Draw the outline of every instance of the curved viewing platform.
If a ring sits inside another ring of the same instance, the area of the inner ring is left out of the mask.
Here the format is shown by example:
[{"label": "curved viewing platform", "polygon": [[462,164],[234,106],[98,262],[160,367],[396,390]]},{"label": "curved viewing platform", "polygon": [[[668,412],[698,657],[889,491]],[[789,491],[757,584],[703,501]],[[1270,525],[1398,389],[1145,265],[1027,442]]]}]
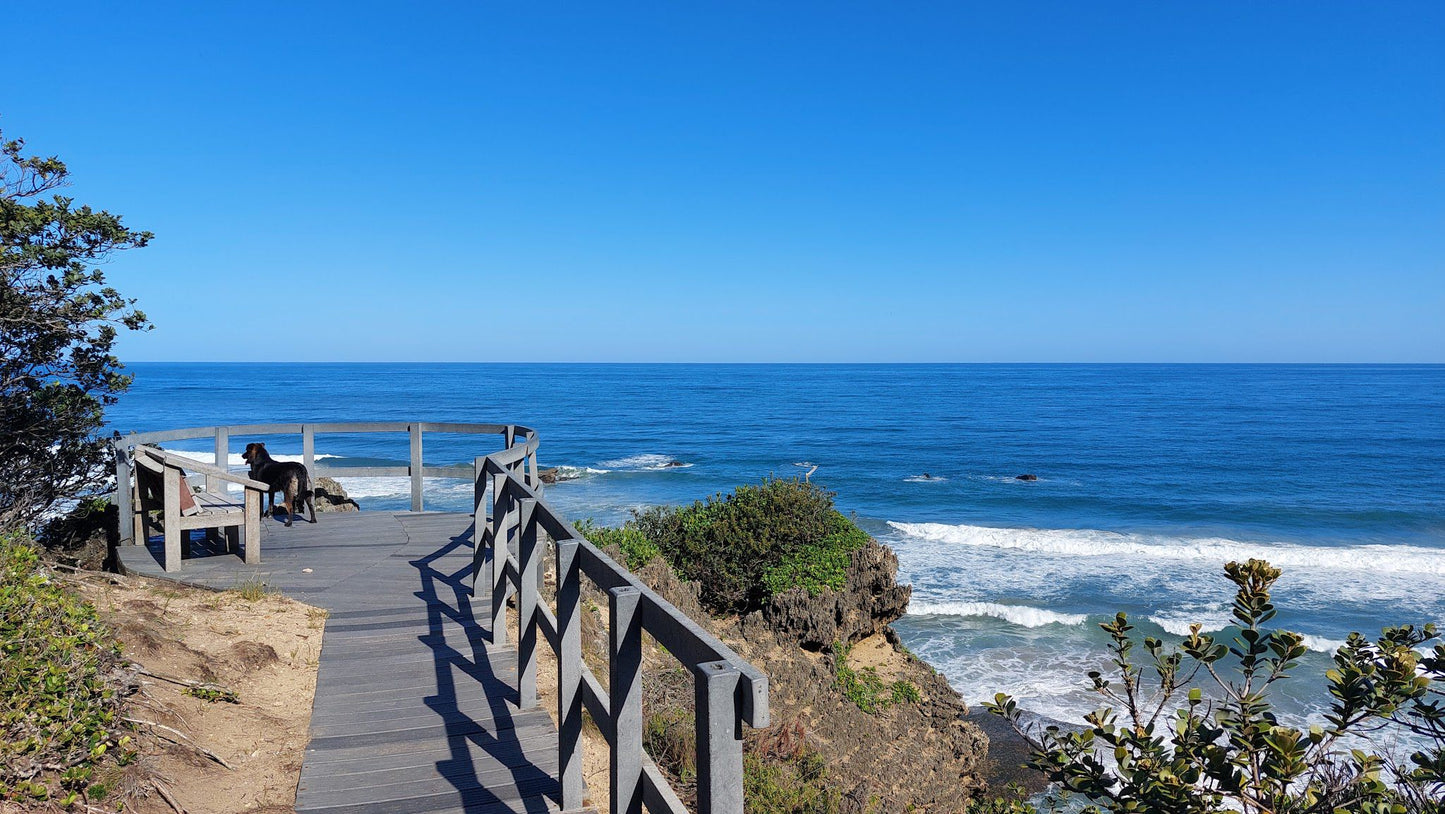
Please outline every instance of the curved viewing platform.
[{"label": "curved viewing platform", "polygon": [[[529,812],[589,810],[582,772],[582,713],[585,708],[609,747],[610,811],[682,813],[687,810],[642,747],[641,669],[642,633],[647,633],[695,677],[698,812],[742,814],[742,725],[768,726],[768,678],[585,539],[544,501],[536,462],[538,435],[519,425],[410,422],[283,424],[205,427],[126,435],[114,441],[122,542],[117,555],[124,571],[216,589],[258,584],[328,610],[308,746],[297,794],[297,811],[348,814],[392,812]],[[412,480],[412,511],[329,514],[288,527],[267,517],[237,545],[236,535],[181,530],[189,555],[168,560],[164,535],[150,535],[146,524],[128,522],[142,485],[137,462],[159,443],[212,438],[219,467],[183,465],[198,484],[181,486],[180,475],[170,476],[159,513],[179,513],[180,492],[191,492],[202,506],[220,505],[239,476],[224,469],[232,444],[300,434],[304,463],[312,476],[406,476]],[[404,467],[330,468],[318,464],[317,437],[332,433],[406,433],[411,463]],[[595,676],[582,658],[581,597],[583,577],[608,597],[607,683]],[[475,458],[471,466],[424,466],[421,453],[426,432],[499,436],[501,448]],[[424,512],[424,478],[468,478],[474,485],[474,514]],[[544,643],[556,658],[555,722],[538,703],[538,646]],[[508,606],[515,608],[515,627],[509,633]]]}]

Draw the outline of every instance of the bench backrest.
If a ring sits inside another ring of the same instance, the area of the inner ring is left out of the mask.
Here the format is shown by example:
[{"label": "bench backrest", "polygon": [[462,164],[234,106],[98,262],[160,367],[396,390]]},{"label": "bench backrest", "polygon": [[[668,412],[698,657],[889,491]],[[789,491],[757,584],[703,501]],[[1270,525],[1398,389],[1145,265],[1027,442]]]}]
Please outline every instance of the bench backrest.
[{"label": "bench backrest", "polygon": [[[163,504],[165,491],[164,484],[166,466],[163,459],[157,458],[145,446],[137,446],[134,455],[137,490],[142,503]],[[197,514],[200,509],[182,470],[178,467],[171,467],[175,469],[180,482],[179,497],[179,511],[182,517]]]}]

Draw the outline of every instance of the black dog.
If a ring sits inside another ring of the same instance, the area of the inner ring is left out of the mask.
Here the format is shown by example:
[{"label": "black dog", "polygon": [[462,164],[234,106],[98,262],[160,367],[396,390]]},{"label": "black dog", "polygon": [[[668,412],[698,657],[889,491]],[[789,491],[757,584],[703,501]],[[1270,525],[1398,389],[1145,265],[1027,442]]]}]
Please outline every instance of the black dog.
[{"label": "black dog", "polygon": [[314,500],[308,473],[304,465],[298,462],[279,462],[272,458],[266,450],[263,443],[248,443],[242,457],[250,466],[250,478],[266,483],[269,488],[267,494],[270,504],[267,513],[274,513],[276,491],[283,492],[282,508],[286,511],[285,526],[291,527],[293,516],[303,504],[311,510],[309,522],[316,523]]}]

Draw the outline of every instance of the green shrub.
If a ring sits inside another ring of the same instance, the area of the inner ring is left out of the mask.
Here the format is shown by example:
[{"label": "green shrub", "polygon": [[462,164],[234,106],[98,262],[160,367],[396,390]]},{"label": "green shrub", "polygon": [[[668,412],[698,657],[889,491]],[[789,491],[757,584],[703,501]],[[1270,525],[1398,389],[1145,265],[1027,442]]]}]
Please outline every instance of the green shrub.
[{"label": "green shrub", "polygon": [[[1237,588],[1232,612],[1240,631],[1229,644],[1217,642],[1196,624],[1178,647],[1168,648],[1151,636],[1141,640],[1149,671],[1135,661],[1133,629],[1122,612],[1101,628],[1110,635],[1113,671],[1088,673],[1094,689],[1110,703],[1083,717],[1087,726],[1076,731],[1023,726],[1015,699],[999,694],[988,710],[1006,718],[1030,744],[1030,766],[1103,811],[1209,813],[1357,812],[1394,814],[1445,810],[1445,644],[1424,655],[1417,649],[1437,636],[1433,625],[1386,628],[1375,642],[1353,632],[1333,656],[1335,667],[1326,674],[1327,691],[1334,700],[1324,723],[1302,730],[1279,724],[1270,702],[1270,687],[1288,675],[1306,652],[1300,634],[1263,627],[1275,614],[1269,591],[1281,572],[1260,559],[1226,565],[1226,575]],[[1410,766],[1365,751],[1362,735],[1387,744],[1378,732],[1390,726],[1422,734],[1431,745],[1410,756]],[[1195,679],[1212,684],[1215,699],[1207,699]],[[1113,757],[1107,766],[1096,756],[1102,751]]]},{"label": "green shrub", "polygon": [[130,738],[119,731],[118,648],[99,621],[93,607],[66,590],[39,569],[38,555],[27,539],[17,533],[0,535],[0,800],[51,799],[66,804],[88,789],[105,788],[91,781],[95,769],[109,754],[123,762],[133,755]]},{"label": "green shrub", "polygon": [[732,493],[680,508],[660,507],[639,513],[623,528],[639,530],[683,577],[700,583],[702,603],[716,613],[745,613],[760,608],[771,595],[799,586],[815,595],[825,588],[842,589],[851,553],[869,542],[867,534],[833,508],[832,494],[814,484],[799,480],[769,479],[760,484],[741,486]]},{"label": "green shrub", "polygon": [[841,795],[827,783],[825,762],[815,750],[805,750],[798,755],[787,759],[771,759],[756,752],[747,752],[744,757],[744,788],[745,810],[748,814],[838,814]]},{"label": "green shrub", "polygon": [[661,554],[659,548],[631,523],[617,528],[596,526],[590,518],[574,524],[578,531],[599,548],[605,549],[615,546],[622,551],[625,566],[632,571],[646,566]]}]

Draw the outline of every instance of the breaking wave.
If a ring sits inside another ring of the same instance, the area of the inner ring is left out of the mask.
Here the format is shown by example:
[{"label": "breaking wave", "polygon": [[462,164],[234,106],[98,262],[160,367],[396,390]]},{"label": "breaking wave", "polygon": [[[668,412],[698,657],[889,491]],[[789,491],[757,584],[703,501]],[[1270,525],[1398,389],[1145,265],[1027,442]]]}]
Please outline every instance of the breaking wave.
[{"label": "breaking wave", "polygon": [[1012,605],[988,602],[912,602],[907,610],[910,615],[946,615],[970,617],[983,616],[997,618],[1016,625],[1033,628],[1054,624],[1069,626],[1082,625],[1087,618],[1085,614],[1070,614],[1022,605]]},{"label": "breaking wave", "polygon": [[1314,546],[1280,542],[1256,543],[1219,538],[1197,538],[1112,532],[1086,529],[1063,529],[1001,528],[961,524],[887,522],[889,526],[904,535],[930,542],[983,548],[1006,549],[1051,556],[1131,558],[1218,563],[1256,558],[1265,559],[1277,567],[1421,575],[1445,576],[1445,551],[1405,545]]}]

